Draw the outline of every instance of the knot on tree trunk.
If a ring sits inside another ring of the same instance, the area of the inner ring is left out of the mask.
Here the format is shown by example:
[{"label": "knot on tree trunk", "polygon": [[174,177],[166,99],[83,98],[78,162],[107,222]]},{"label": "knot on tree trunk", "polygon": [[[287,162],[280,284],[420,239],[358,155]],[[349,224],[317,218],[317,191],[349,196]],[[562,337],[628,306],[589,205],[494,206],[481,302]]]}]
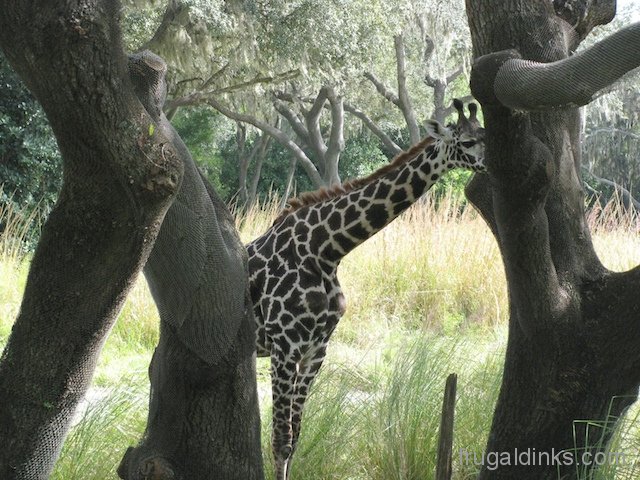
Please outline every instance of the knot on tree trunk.
[{"label": "knot on tree trunk", "polygon": [[[129,76],[134,92],[153,121],[157,124],[162,119],[162,109],[166,99],[167,91],[166,79],[167,65],[162,58],[147,50],[146,50],[138,53],[129,55],[128,60],[128,68]],[[182,163],[179,156],[169,142],[164,142],[157,137],[155,124],[151,123],[137,134],[137,146],[144,156],[153,163],[149,168],[147,177],[142,184],[143,192],[147,194],[163,196],[175,193],[180,185],[180,177],[167,166]]]},{"label": "knot on tree trunk", "polygon": [[166,99],[167,91],[166,79],[167,65],[163,59],[149,50],[144,51],[129,55],[128,68],[130,79],[137,97],[138,97],[145,108],[155,121],[159,120]]},{"label": "knot on tree trunk", "polygon": [[118,476],[124,480],[181,480],[182,476],[177,473],[175,468],[167,459],[160,456],[156,453],[150,453],[146,448],[139,448],[129,447],[126,452],[117,470]]}]

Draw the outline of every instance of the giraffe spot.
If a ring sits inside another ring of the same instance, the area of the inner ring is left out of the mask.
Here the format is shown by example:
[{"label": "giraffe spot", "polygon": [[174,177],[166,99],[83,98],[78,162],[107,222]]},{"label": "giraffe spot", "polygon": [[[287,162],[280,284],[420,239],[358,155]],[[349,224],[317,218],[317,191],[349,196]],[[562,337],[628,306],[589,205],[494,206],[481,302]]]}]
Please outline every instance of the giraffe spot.
[{"label": "giraffe spot", "polygon": [[340,229],[342,223],[342,218],[340,212],[336,211],[329,216],[328,220],[328,224],[331,230],[336,230]]},{"label": "giraffe spot", "polygon": [[405,210],[409,208],[412,204],[412,202],[411,202],[407,200],[407,201],[400,202],[394,205],[394,215],[398,215]]},{"label": "giraffe spot", "polygon": [[314,208],[310,208],[307,217],[309,223],[311,224],[315,224],[319,223],[319,214],[318,210]]},{"label": "giraffe spot", "polygon": [[370,184],[366,186],[363,192],[363,195],[367,197],[372,198],[376,196],[375,194],[376,190],[376,184],[374,183],[370,183]]},{"label": "giraffe spot", "polygon": [[318,315],[327,310],[328,302],[325,294],[317,291],[310,291],[306,293],[305,298],[306,303],[310,312],[314,314]]},{"label": "giraffe spot", "polygon": [[318,281],[318,274],[314,271],[310,271],[305,268],[299,268],[299,279],[300,285],[303,289],[312,287],[316,285]]},{"label": "giraffe spot", "polygon": [[439,175],[438,174],[433,174],[431,177],[431,179],[434,183],[439,177]]},{"label": "giraffe spot", "polygon": [[270,322],[270,323],[266,329],[267,333],[271,338],[275,335],[282,333],[282,328],[279,322]]},{"label": "giraffe spot", "polygon": [[424,163],[421,168],[425,175],[429,175],[431,171],[431,164],[429,163]]},{"label": "giraffe spot", "polygon": [[433,160],[438,157],[439,153],[439,150],[434,147],[436,146],[432,145],[431,145],[427,151],[428,152],[426,152],[429,159]]},{"label": "giraffe spot", "polygon": [[348,206],[349,202],[348,198],[344,196],[337,201],[336,205],[336,209],[341,210],[345,209]]},{"label": "giraffe spot", "polygon": [[267,264],[268,269],[275,275],[280,275],[284,273],[284,267],[280,259],[276,256],[272,256],[269,260]]},{"label": "giraffe spot", "polygon": [[291,240],[291,236],[289,235],[280,235],[276,237],[275,248],[276,251],[282,251],[290,240]]},{"label": "giraffe spot", "polygon": [[380,204],[374,204],[367,210],[366,214],[366,218],[369,223],[373,228],[378,229],[384,227],[388,219],[387,212],[385,206]]},{"label": "giraffe spot", "polygon": [[411,180],[411,185],[414,195],[415,199],[423,193],[426,186],[426,181],[421,178],[415,171]]},{"label": "giraffe spot", "polygon": [[391,187],[390,185],[383,181],[379,183],[376,194],[376,198],[384,198],[388,197],[389,193],[390,193]]},{"label": "giraffe spot", "polygon": [[301,340],[299,332],[294,328],[290,328],[284,331],[287,338],[293,343],[297,343]]},{"label": "giraffe spot", "polygon": [[369,232],[362,224],[358,223],[347,229],[348,234],[355,238],[361,239],[365,239],[369,237]]},{"label": "giraffe spot", "polygon": [[325,218],[333,211],[333,206],[331,203],[327,203],[320,208],[320,217]]},{"label": "giraffe spot", "polygon": [[313,318],[309,317],[301,317],[299,320],[300,325],[306,329],[310,332],[314,329],[315,325],[315,321]]},{"label": "giraffe spot", "polygon": [[319,251],[322,244],[328,240],[329,236],[327,231],[319,226],[312,230],[311,236],[310,247],[311,251],[315,251],[315,252]]},{"label": "giraffe spot", "polygon": [[333,236],[335,240],[345,253],[348,252],[353,249],[356,245],[352,240],[341,233],[337,233]]},{"label": "giraffe spot", "polygon": [[341,259],[344,255],[344,253],[339,251],[336,249],[330,244],[325,247],[324,252],[324,256],[329,260],[332,262],[335,262]]},{"label": "giraffe spot", "polygon": [[409,168],[405,166],[401,171],[394,183],[398,184],[402,184],[406,183],[409,177],[410,173],[411,173]]},{"label": "giraffe spot", "polygon": [[398,203],[403,201],[407,199],[407,194],[404,188],[400,187],[398,187],[390,197],[390,200],[394,203]]},{"label": "giraffe spot", "polygon": [[345,211],[344,217],[344,221],[345,225],[347,225],[354,222],[358,220],[360,216],[359,212],[353,204],[350,204]]}]

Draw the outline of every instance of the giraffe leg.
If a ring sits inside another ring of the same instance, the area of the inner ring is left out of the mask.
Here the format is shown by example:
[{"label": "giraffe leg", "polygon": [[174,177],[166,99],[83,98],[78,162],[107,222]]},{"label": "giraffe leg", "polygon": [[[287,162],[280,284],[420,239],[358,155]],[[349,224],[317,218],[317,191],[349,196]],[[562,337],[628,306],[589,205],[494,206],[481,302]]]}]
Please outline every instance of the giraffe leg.
[{"label": "giraffe leg", "polygon": [[273,404],[272,448],[275,464],[275,480],[285,480],[288,476],[288,464],[292,451],[293,432],[291,420],[292,416],[292,405],[297,374],[295,361],[276,348],[272,348],[271,359],[271,371]]},{"label": "giraffe leg", "polygon": [[301,428],[302,416],[306,400],[310,389],[323,362],[326,355],[326,343],[314,351],[314,353],[308,355],[300,362],[292,403],[292,414],[291,418],[292,438],[292,447],[287,470],[286,480],[290,480],[291,462],[296,449]]}]

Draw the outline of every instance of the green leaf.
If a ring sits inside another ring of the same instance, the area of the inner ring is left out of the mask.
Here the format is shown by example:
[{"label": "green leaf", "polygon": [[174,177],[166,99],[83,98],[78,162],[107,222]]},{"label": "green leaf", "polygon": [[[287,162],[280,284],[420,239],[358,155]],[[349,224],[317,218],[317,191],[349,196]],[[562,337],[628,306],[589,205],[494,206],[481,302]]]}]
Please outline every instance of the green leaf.
[{"label": "green leaf", "polygon": [[149,135],[150,137],[153,136],[155,130],[155,126],[154,124],[150,124],[148,130]]}]

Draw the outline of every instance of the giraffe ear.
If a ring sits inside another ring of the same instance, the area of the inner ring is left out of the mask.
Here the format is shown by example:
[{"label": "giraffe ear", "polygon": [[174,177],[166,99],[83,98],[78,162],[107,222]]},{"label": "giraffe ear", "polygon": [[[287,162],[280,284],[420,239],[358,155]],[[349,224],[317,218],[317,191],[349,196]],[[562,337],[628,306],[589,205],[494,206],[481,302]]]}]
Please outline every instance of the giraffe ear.
[{"label": "giraffe ear", "polygon": [[429,119],[425,123],[425,129],[428,136],[435,138],[441,138],[444,134],[444,129],[440,123],[435,120]]}]

